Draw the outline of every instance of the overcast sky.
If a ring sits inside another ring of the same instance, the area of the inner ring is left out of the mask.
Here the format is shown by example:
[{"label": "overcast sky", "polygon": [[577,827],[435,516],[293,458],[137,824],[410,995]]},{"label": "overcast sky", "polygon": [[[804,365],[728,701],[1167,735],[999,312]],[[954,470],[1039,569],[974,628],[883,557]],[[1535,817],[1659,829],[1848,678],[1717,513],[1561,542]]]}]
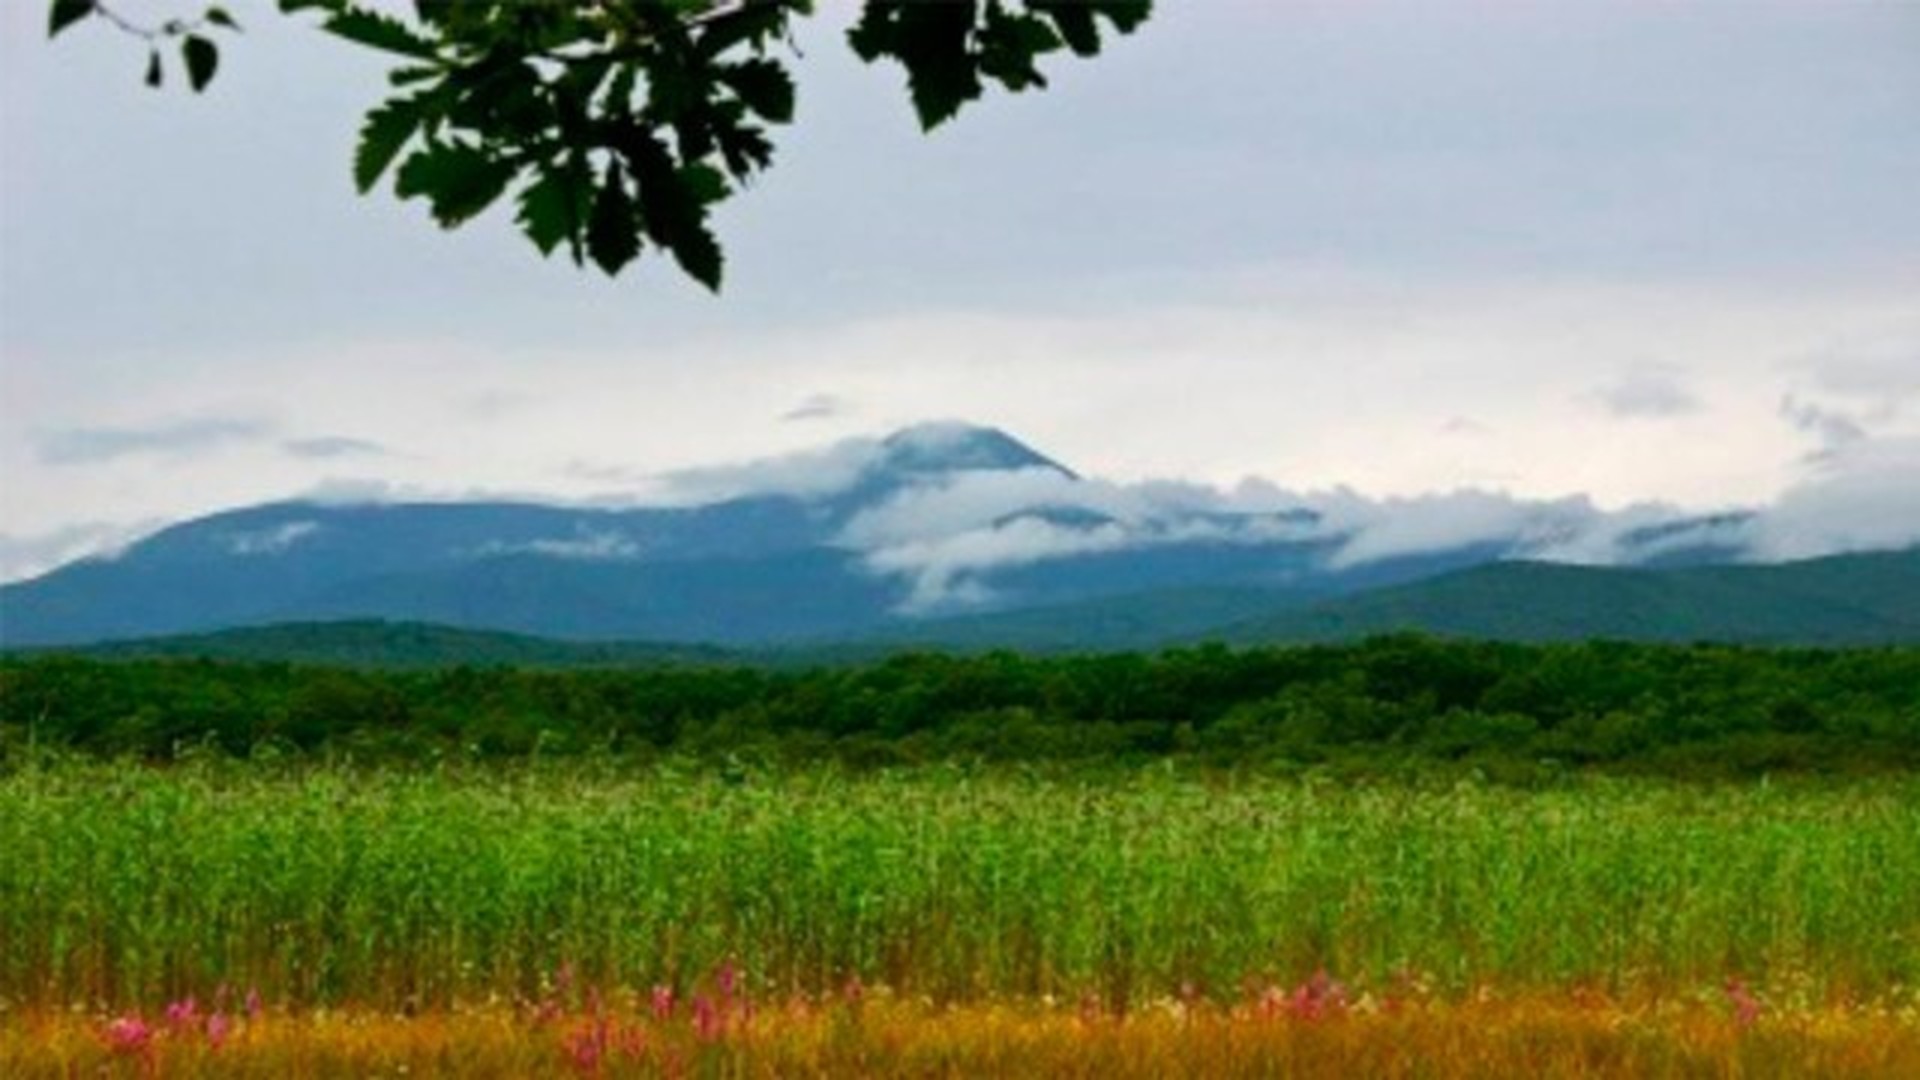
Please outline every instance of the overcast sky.
[{"label": "overcast sky", "polygon": [[[990,99],[930,138],[917,133],[897,69],[861,66],[841,39],[847,6],[829,1],[799,36],[800,111],[770,174],[721,213],[729,282],[718,299],[653,260],[614,282],[535,256],[501,208],[457,233],[440,233],[418,205],[354,195],[347,168],[360,116],[383,90],[381,62],[254,3],[229,4],[246,26],[207,96],[142,88],[140,48],[97,25],[46,44],[43,0],[0,3],[0,580],[171,520],[316,490],[600,496],[691,466],[775,455],[936,417],[998,425],[1081,472],[1125,483],[1156,478],[1406,497],[1472,488],[1533,498],[1587,495],[1604,508],[1655,499],[1686,508],[1797,505],[1882,543],[1920,538],[1920,4],[1901,2],[1290,3],[1277,0],[1163,0],[1153,21],[1094,61],[1055,60],[1050,91]],[[165,16],[194,6],[123,0],[128,13]]]}]

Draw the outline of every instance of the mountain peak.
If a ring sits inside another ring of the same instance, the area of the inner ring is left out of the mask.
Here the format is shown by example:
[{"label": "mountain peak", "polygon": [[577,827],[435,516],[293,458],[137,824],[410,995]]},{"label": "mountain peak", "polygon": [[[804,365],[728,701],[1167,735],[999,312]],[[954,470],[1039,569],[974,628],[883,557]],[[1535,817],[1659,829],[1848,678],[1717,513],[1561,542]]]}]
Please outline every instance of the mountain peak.
[{"label": "mountain peak", "polygon": [[880,466],[886,471],[900,473],[934,473],[967,470],[1010,470],[1032,468],[1050,469],[1070,478],[1077,478],[1076,474],[999,429],[955,421],[935,421],[916,424],[896,431],[882,440]]}]

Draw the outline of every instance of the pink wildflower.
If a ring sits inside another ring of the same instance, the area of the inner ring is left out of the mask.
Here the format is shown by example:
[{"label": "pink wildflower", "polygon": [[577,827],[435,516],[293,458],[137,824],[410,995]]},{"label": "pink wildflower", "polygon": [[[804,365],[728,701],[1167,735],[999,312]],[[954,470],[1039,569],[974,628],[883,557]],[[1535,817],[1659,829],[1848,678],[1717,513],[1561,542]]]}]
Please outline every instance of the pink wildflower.
[{"label": "pink wildflower", "polygon": [[1319,969],[1313,976],[1296,988],[1288,998],[1285,1005],[1287,1011],[1297,1019],[1316,1020],[1328,1015],[1344,1012],[1348,1004],[1348,993],[1345,985],[1332,979],[1325,969]]},{"label": "pink wildflower", "polygon": [[654,1017],[658,1020],[667,1020],[672,1016],[675,1005],[675,993],[672,987],[664,984],[656,984],[651,990],[651,1006]]},{"label": "pink wildflower", "polygon": [[1744,981],[1736,977],[1727,979],[1725,990],[1735,1022],[1742,1028],[1750,1027],[1757,1021],[1763,1008],[1762,1004],[1750,991]]},{"label": "pink wildflower", "polygon": [[176,1030],[195,1026],[199,1017],[197,1001],[194,997],[189,996],[181,1000],[170,1003],[166,1006],[165,1015],[168,1026]]},{"label": "pink wildflower", "polygon": [[114,1019],[107,1024],[103,1036],[109,1050],[117,1054],[134,1055],[144,1053],[150,1047],[154,1034],[153,1028],[137,1015],[129,1014]]},{"label": "pink wildflower", "polygon": [[574,1068],[583,1075],[596,1075],[599,1071],[608,1045],[608,1028],[604,1019],[596,1022],[585,1022],[569,1034],[563,1043],[563,1049]]},{"label": "pink wildflower", "polygon": [[703,1041],[711,1041],[720,1037],[724,1024],[724,1018],[713,1000],[704,995],[696,995],[692,1001],[693,1025],[696,1037]]},{"label": "pink wildflower", "polygon": [[206,1018],[205,1032],[208,1043],[213,1049],[219,1049],[225,1042],[231,1031],[231,1021],[227,1014],[217,1010]]}]

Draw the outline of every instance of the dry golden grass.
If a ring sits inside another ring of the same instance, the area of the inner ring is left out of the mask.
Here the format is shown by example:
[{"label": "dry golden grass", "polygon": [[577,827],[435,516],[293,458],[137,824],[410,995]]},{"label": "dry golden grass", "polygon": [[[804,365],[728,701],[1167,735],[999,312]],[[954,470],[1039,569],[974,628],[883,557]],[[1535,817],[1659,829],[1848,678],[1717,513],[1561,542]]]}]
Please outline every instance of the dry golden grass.
[{"label": "dry golden grass", "polygon": [[1623,1002],[1592,995],[1504,997],[1487,991],[1460,1001],[1347,998],[1338,985],[1309,983],[1289,991],[1268,991],[1231,1006],[1168,999],[1118,1017],[1089,1004],[997,1001],[949,1008],[877,994],[758,1003],[713,992],[687,1001],[581,999],[459,1008],[410,1016],[346,1009],[254,1014],[179,1007],[148,1016],[39,1011],[0,1018],[0,1074],[10,1077],[131,1076],[195,1077],[464,1076],[1080,1076],[1101,1078],[1186,1076],[1399,1077],[1920,1077],[1920,1008],[1825,1006],[1787,1012],[1745,1002],[1737,988],[1676,999]]}]

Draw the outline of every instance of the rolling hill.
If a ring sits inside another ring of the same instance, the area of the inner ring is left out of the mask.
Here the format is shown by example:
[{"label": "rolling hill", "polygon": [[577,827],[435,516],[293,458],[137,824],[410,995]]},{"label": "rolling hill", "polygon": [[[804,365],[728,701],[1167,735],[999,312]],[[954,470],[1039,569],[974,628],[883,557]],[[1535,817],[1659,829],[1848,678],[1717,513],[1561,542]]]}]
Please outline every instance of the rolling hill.
[{"label": "rolling hill", "polygon": [[1920,642],[1920,548],[1901,552],[1856,554],[1769,565],[1703,566],[1646,569],[1517,562],[1495,563],[1215,627],[1200,636],[1240,643],[1335,641],[1405,630],[1449,636],[1516,641],[1541,641],[1604,638],[1638,641],[1713,641],[1767,644],[1847,645]]}]

